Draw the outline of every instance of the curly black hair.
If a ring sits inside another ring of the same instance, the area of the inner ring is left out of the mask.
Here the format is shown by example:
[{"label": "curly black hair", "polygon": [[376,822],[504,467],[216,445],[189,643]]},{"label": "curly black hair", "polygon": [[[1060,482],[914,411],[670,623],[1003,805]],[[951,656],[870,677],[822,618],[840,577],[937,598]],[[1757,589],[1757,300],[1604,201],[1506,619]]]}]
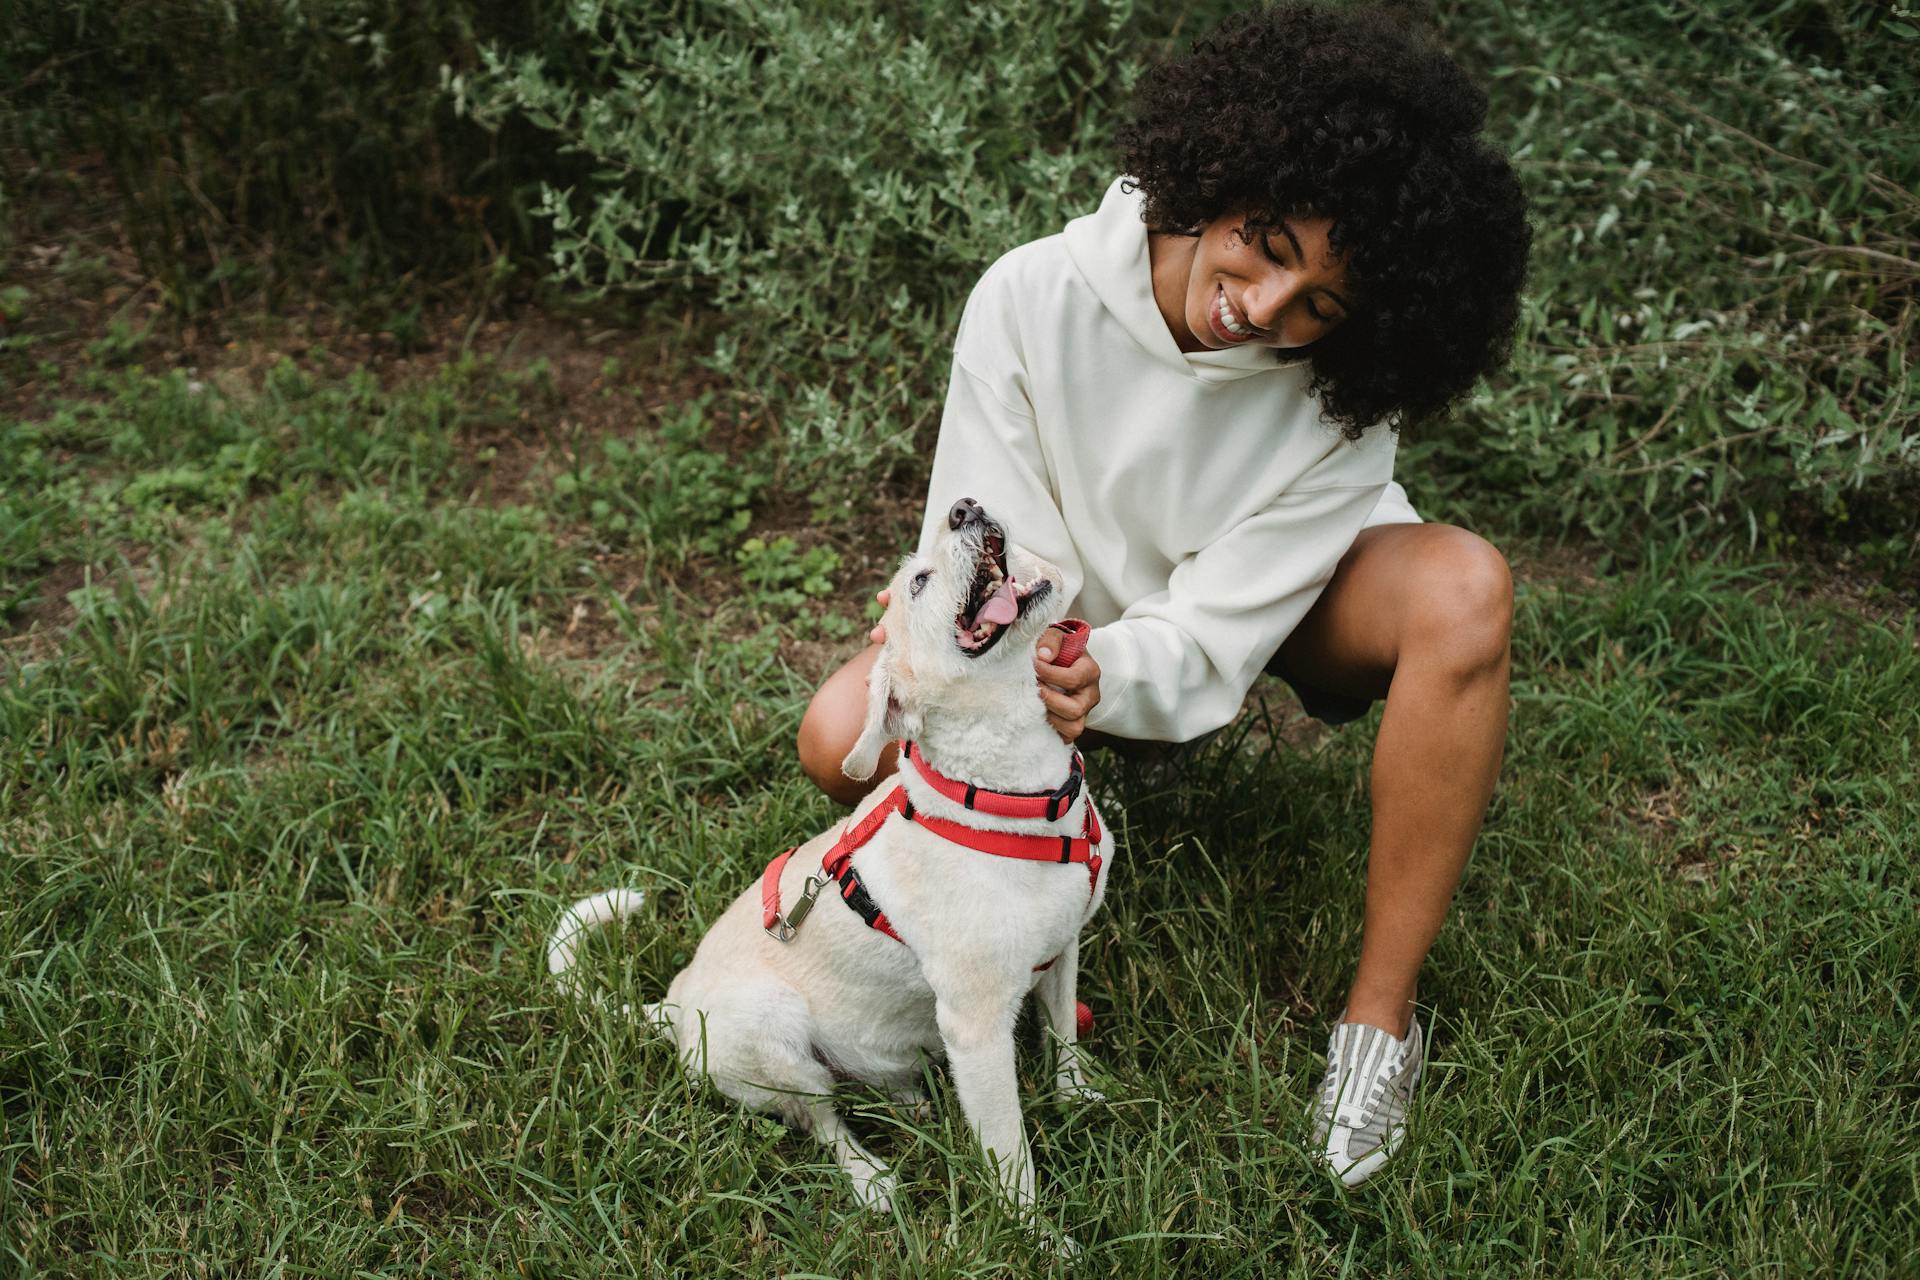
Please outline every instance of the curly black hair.
[{"label": "curly black hair", "polygon": [[1359,298],[1354,315],[1306,349],[1323,415],[1353,439],[1384,419],[1403,430],[1437,419],[1510,354],[1532,233],[1520,184],[1507,158],[1480,136],[1488,99],[1450,57],[1418,37],[1389,9],[1338,10],[1287,5],[1228,19],[1186,53],[1146,72],[1118,138],[1123,170],[1145,194],[1145,221],[1155,230],[1191,234],[1223,214],[1245,212],[1253,228],[1272,227],[1284,216],[1316,216],[1331,219],[1330,248],[1346,256],[1347,281]]}]

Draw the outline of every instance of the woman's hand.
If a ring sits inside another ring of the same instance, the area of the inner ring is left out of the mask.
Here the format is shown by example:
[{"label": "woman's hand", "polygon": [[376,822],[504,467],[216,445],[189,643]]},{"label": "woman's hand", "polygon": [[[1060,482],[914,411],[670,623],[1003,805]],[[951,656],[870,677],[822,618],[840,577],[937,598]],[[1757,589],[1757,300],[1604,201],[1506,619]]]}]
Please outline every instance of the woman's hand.
[{"label": "woman's hand", "polygon": [[[875,625],[869,632],[869,639],[872,644],[881,645],[885,643],[887,637],[884,622]],[[876,593],[876,599],[884,611],[889,606],[891,594],[889,589],[882,589]]]},{"label": "woman's hand", "polygon": [[1060,639],[1060,635],[1050,628],[1038,639],[1034,660],[1035,673],[1040,683],[1039,693],[1047,708],[1047,719],[1065,742],[1072,743],[1086,731],[1085,718],[1100,701],[1100,669],[1089,653],[1083,653],[1070,666],[1054,666],[1051,661]]}]

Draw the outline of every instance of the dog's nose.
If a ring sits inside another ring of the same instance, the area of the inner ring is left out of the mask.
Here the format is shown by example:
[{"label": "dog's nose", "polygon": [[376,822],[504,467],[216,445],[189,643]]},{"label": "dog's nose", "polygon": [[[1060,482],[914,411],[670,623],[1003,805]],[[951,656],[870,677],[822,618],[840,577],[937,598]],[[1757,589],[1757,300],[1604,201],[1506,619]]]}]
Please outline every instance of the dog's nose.
[{"label": "dog's nose", "polygon": [[963,498],[952,507],[948,517],[950,529],[958,530],[969,524],[985,521],[984,512],[978,503],[970,498]]}]

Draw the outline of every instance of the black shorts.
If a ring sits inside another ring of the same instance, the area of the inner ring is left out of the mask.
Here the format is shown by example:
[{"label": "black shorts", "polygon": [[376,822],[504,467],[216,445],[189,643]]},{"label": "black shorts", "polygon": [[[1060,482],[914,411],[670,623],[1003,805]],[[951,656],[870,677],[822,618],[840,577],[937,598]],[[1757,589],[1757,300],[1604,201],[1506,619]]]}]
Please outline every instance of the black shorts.
[{"label": "black shorts", "polygon": [[1308,715],[1331,726],[1338,726],[1363,717],[1371,708],[1372,700],[1328,691],[1293,676],[1285,667],[1281,650],[1265,666],[1265,672],[1286,682]]}]

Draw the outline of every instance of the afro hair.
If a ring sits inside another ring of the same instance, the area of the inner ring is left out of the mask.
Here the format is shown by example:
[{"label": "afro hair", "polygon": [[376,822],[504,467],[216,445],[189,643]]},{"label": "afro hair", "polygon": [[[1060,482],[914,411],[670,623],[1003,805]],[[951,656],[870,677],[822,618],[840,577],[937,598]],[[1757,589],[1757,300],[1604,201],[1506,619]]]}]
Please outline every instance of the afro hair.
[{"label": "afro hair", "polygon": [[1326,417],[1353,439],[1384,419],[1405,430],[1439,418],[1510,354],[1531,239],[1524,195],[1508,159],[1480,136],[1488,100],[1446,53],[1416,37],[1393,12],[1287,5],[1228,19],[1183,55],[1157,65],[1145,74],[1118,140],[1123,170],[1145,194],[1145,219],[1154,230],[1190,235],[1224,214],[1245,214],[1253,228],[1271,227],[1284,217],[1317,216],[1331,220],[1330,248],[1346,257],[1347,280],[1359,303],[1348,320],[1303,351],[1312,363],[1312,389]]}]

